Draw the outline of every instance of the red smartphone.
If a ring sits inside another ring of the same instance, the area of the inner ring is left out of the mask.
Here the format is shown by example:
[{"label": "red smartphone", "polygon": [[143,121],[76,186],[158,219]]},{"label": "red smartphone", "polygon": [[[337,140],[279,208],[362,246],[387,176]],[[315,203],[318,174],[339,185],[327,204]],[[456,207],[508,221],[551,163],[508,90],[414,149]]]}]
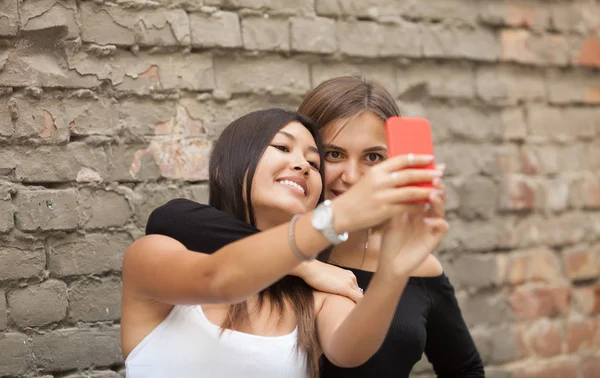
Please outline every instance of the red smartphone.
[{"label": "red smartphone", "polygon": [[[388,150],[389,157],[400,155],[415,154],[434,155],[431,127],[429,121],[423,118],[391,117],[386,121],[386,127]],[[432,162],[425,166],[415,168],[419,169],[435,169],[435,162]],[[432,182],[414,184],[421,187],[433,187]],[[428,202],[426,201],[417,201],[420,202]]]}]

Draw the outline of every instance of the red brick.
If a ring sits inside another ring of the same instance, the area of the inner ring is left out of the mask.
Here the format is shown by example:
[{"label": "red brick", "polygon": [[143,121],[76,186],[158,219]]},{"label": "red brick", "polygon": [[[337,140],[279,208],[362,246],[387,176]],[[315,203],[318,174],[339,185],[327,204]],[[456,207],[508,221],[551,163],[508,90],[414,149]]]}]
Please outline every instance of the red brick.
[{"label": "red brick", "polygon": [[556,321],[552,322],[546,319],[544,319],[531,325],[523,325],[519,331],[521,340],[521,347],[525,349],[523,351],[526,355],[530,355],[542,357],[549,357],[561,354],[563,347],[564,334],[560,323]]},{"label": "red brick", "polygon": [[537,363],[528,363],[516,369],[513,374],[512,378],[574,378],[579,377],[578,359],[572,358],[561,358],[553,361],[540,361]]},{"label": "red brick", "polygon": [[543,248],[534,251],[530,258],[530,263],[529,276],[532,281],[555,282],[560,281],[563,276],[560,266],[560,262],[557,256],[550,249]]},{"label": "red brick", "polygon": [[568,63],[568,51],[569,45],[564,37],[555,35],[535,36],[528,31],[523,29],[517,30],[511,29],[501,31],[501,60],[529,64],[549,64],[564,65]]},{"label": "red brick", "polygon": [[600,356],[596,355],[597,356],[589,356],[583,357],[582,366],[582,378],[600,378]]},{"label": "red brick", "polygon": [[585,246],[583,247],[578,247],[566,250],[563,255],[567,276],[572,280],[580,280],[597,278],[600,274],[600,269],[598,265],[598,247],[594,248]]},{"label": "red brick", "polygon": [[535,8],[519,5],[509,5],[507,10],[506,21],[508,25],[525,28],[531,28],[534,26],[536,19],[536,13]]},{"label": "red brick", "polygon": [[567,331],[568,353],[575,353],[581,351],[582,349],[587,350],[593,350],[597,332],[597,325],[594,320],[584,319],[585,320],[569,321],[567,325]]},{"label": "red brick", "polygon": [[594,104],[599,104],[600,102],[600,88],[586,88],[585,95],[584,94],[585,100],[586,102]]},{"label": "red brick", "polygon": [[518,255],[516,256],[510,256],[506,278],[506,282],[512,285],[518,285],[523,283],[528,279],[529,263],[530,260],[528,255]]},{"label": "red brick", "polygon": [[546,316],[551,317],[567,314],[569,309],[570,287],[563,287],[554,286],[550,287],[520,287],[514,290],[508,297],[508,303],[512,310],[513,314],[517,319],[526,320],[531,320]]},{"label": "red brick", "polygon": [[504,1],[500,2],[486,2],[478,4],[480,22],[494,26],[510,26],[520,28],[525,28],[537,30],[542,30],[546,29],[550,21],[550,12],[546,7],[536,6],[536,3],[527,4],[526,2]]},{"label": "red brick", "polygon": [[498,259],[499,281],[505,283],[512,285],[519,285],[529,281],[539,281],[551,283],[561,282],[564,276],[561,270],[560,262],[558,258],[551,249],[541,247],[520,252],[512,253],[504,259]]},{"label": "red brick", "polygon": [[595,285],[580,287],[573,288],[573,295],[575,307],[581,314],[586,315],[590,315],[600,312],[600,285],[596,284]]},{"label": "red brick", "polygon": [[522,172],[528,175],[534,175],[538,173],[540,169],[540,164],[539,159],[536,153],[529,149],[523,149],[520,154],[520,158],[522,170]]},{"label": "red brick", "polygon": [[135,155],[131,164],[130,172],[135,178],[143,167],[144,158],[151,158],[159,168],[163,177],[174,179],[195,181],[208,178],[208,159],[212,145],[206,136],[202,122],[191,117],[188,110],[182,105],[177,107],[177,115],[169,121],[155,126],[155,135],[147,148],[139,150]]},{"label": "red brick", "polygon": [[595,67],[600,67],[600,37],[592,35],[586,38],[582,43],[577,55],[573,59],[573,64],[578,65],[588,66]]},{"label": "red brick", "polygon": [[591,208],[593,209],[600,208],[600,180],[597,176],[590,172],[584,172],[580,177],[573,181],[570,200],[573,205],[578,208]]},{"label": "red brick", "polygon": [[544,202],[543,195],[540,184],[534,178],[518,174],[510,174],[505,177],[505,185],[503,193],[501,195],[501,208],[505,210],[529,210],[537,207]]}]

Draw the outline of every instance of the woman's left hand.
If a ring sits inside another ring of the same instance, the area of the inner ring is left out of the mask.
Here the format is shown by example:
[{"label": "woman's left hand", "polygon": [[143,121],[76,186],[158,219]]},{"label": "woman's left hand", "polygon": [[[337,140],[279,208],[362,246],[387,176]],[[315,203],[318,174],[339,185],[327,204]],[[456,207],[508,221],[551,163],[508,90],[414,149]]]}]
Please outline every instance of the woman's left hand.
[{"label": "woman's left hand", "polygon": [[357,283],[356,277],[352,271],[315,260],[302,264],[291,273],[292,274],[301,278],[310,286],[319,291],[344,296],[356,302],[363,297],[363,293]]}]

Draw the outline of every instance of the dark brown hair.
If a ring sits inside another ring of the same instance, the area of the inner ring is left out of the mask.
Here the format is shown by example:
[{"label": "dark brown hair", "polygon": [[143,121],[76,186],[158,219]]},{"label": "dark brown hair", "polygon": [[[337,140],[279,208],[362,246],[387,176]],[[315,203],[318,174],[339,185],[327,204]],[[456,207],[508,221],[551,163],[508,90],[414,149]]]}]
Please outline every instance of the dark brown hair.
[{"label": "dark brown hair", "polygon": [[[321,178],[324,183],[324,170],[322,144],[315,124],[307,117],[301,114],[280,109],[268,109],[250,113],[234,121],[222,132],[213,149],[209,164],[209,204],[255,226],[256,222],[251,199],[253,178],[258,164],[265,150],[277,132],[291,122],[296,121],[305,126],[313,137],[320,154],[320,170]],[[259,293],[257,305],[262,306],[266,298],[282,317],[286,302],[293,306],[298,326],[298,348],[306,354],[308,372],[312,378],[318,378],[319,345],[316,333],[313,291],[303,280],[292,276],[287,276]],[[223,329],[233,329],[247,323],[249,315],[247,301],[230,306],[225,320],[221,325]],[[245,202],[243,190],[244,181],[246,181]],[[322,191],[320,201],[324,200]]]},{"label": "dark brown hair", "polygon": [[323,82],[315,88],[305,97],[297,111],[311,118],[316,122],[319,130],[334,121],[355,116],[365,111],[370,111],[384,121],[393,116],[400,116],[400,111],[392,95],[381,85],[374,82],[369,82],[361,76],[340,76]]}]

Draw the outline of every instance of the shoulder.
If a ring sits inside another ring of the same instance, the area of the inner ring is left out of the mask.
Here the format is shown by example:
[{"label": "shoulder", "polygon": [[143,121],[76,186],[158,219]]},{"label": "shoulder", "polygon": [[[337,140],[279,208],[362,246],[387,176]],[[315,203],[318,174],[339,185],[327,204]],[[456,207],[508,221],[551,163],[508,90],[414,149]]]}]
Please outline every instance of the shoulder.
[{"label": "shoulder", "polygon": [[175,239],[164,235],[153,234],[144,236],[136,240],[127,248],[126,255],[130,255],[134,254],[142,253],[146,254],[150,251],[165,251],[181,249],[187,249],[182,243]]},{"label": "shoulder", "polygon": [[187,220],[192,219],[196,222],[205,220],[208,222],[223,218],[226,214],[209,205],[203,204],[184,198],[176,198],[158,207],[151,212],[146,225],[146,234],[159,234],[165,232],[165,228],[169,229],[174,224],[178,224]]},{"label": "shoulder", "polygon": [[162,205],[158,207],[151,213],[150,218],[157,216],[163,216],[171,214],[192,211],[197,211],[210,212],[211,210],[218,211],[209,205],[197,202],[184,198],[176,198],[178,199],[173,199]]},{"label": "shoulder", "polygon": [[315,314],[319,314],[322,309],[324,304],[327,297],[327,293],[322,292],[315,290],[313,290],[314,306],[315,310]]},{"label": "shoulder", "polygon": [[444,272],[443,266],[442,265],[438,258],[430,254],[427,259],[419,266],[415,270],[412,275],[419,277],[435,277],[442,276]]},{"label": "shoulder", "polygon": [[[315,313],[318,318],[320,314],[324,314],[327,312],[331,313],[333,309],[334,313],[344,314],[353,309],[356,303],[347,297],[341,295],[316,291],[315,289],[314,293]],[[325,309],[327,311],[322,311]]]}]

